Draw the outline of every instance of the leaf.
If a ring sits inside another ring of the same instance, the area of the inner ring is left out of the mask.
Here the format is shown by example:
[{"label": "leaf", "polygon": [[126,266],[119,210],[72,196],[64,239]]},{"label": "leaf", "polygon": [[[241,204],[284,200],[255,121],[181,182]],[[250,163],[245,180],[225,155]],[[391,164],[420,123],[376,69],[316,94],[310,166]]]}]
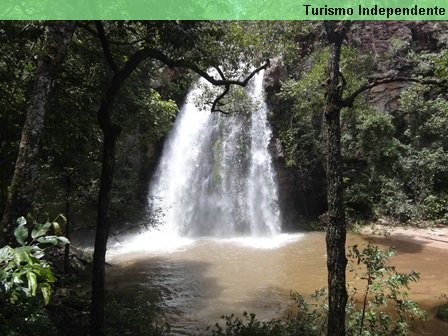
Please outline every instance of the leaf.
[{"label": "leaf", "polygon": [[51,294],[51,287],[47,284],[42,284],[40,288],[45,302],[45,304],[46,306],[49,302]]},{"label": "leaf", "polygon": [[31,248],[32,247],[27,246],[24,246],[14,249],[14,260],[17,266],[18,266],[24,261],[26,261],[28,263],[32,264],[32,260],[30,256]]},{"label": "leaf", "polygon": [[18,226],[25,226],[27,222],[26,219],[22,216],[18,218],[16,222]]},{"label": "leaf", "polygon": [[56,238],[60,241],[58,242],[60,242],[64,245],[70,244],[70,242],[66,237],[60,236]]},{"label": "leaf", "polygon": [[34,296],[36,295],[37,285],[37,278],[35,273],[33,272],[29,272],[25,275],[27,276],[28,284],[28,288],[30,291],[32,296]]},{"label": "leaf", "polygon": [[5,246],[1,248],[0,249],[0,262],[7,262],[7,260],[11,258],[14,252],[13,248],[12,248],[9,246]]},{"label": "leaf", "polygon": [[55,232],[57,236],[58,235],[61,235],[62,233],[61,227],[59,223],[57,222],[53,222],[52,224]]},{"label": "leaf", "polygon": [[[25,226],[21,225],[19,225],[14,231],[14,235],[21,246],[26,245],[26,241],[28,237],[28,230]],[[23,218],[22,216],[21,218]],[[26,222],[25,223],[26,225]]]},{"label": "leaf", "polygon": [[23,271],[17,271],[12,274],[12,280],[13,284],[22,284],[23,282],[23,280],[21,278],[24,273]]},{"label": "leaf", "polygon": [[50,267],[42,267],[40,270],[40,274],[42,278],[47,283],[51,283],[55,282],[56,279],[52,272]]},{"label": "leaf", "polygon": [[63,220],[64,224],[68,223],[67,222],[67,219],[65,215],[61,214],[59,214],[59,218],[60,216]]},{"label": "leaf", "polygon": [[58,237],[56,236],[45,236],[37,239],[38,242],[44,244],[57,245],[58,243]]},{"label": "leaf", "polygon": [[43,251],[40,249],[36,250],[33,254],[33,257],[37,259],[40,259],[44,257],[45,255],[44,251]]},{"label": "leaf", "polygon": [[35,239],[44,235],[47,233],[52,224],[48,222],[44,224],[37,224],[33,229],[31,233],[31,237],[34,239]]}]

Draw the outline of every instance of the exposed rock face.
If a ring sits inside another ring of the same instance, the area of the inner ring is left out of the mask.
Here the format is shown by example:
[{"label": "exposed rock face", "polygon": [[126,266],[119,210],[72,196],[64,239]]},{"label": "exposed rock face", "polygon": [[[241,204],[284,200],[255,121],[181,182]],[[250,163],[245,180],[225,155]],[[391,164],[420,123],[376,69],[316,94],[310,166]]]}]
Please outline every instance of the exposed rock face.
[{"label": "exposed rock face", "polygon": [[[374,58],[376,68],[378,72],[377,77],[385,77],[398,74],[403,75],[410,75],[413,71],[414,65],[412,60],[407,57],[407,52],[411,50],[417,53],[436,53],[448,46],[448,23],[444,21],[360,21],[355,24],[348,37],[350,43],[357,47],[361,52],[366,54],[371,53]],[[381,112],[395,112],[400,108],[399,96],[402,90],[409,87],[410,83],[391,83],[378,86],[369,91],[371,104]]]},{"label": "exposed rock face", "polygon": [[293,168],[286,166],[285,157],[280,139],[278,137],[278,129],[275,122],[282,118],[282,113],[284,110],[284,106],[281,106],[281,102],[277,95],[281,88],[282,81],[286,80],[288,76],[287,70],[281,59],[275,59],[272,63],[271,67],[267,70],[264,84],[269,108],[273,111],[275,111],[274,116],[270,121],[272,125],[273,133],[273,137],[270,148],[273,154],[274,164],[276,170],[279,195],[279,200],[282,217],[282,221],[283,229],[292,229],[297,220],[300,215],[298,208],[300,196],[298,183],[300,183],[295,176]]},{"label": "exposed rock face", "polygon": [[397,111],[400,106],[400,99],[399,99],[401,91],[406,88],[409,87],[409,83],[403,82],[397,82],[393,83],[389,83],[380,85],[371,89],[370,92],[370,102],[378,111],[382,112],[386,112]]},{"label": "exposed rock face", "polygon": [[438,51],[448,45],[448,33],[446,29],[447,23],[442,21],[357,21],[348,36],[350,41],[364,53],[372,52],[376,56],[380,56],[395,51],[393,50],[407,45],[417,52],[426,51]]}]

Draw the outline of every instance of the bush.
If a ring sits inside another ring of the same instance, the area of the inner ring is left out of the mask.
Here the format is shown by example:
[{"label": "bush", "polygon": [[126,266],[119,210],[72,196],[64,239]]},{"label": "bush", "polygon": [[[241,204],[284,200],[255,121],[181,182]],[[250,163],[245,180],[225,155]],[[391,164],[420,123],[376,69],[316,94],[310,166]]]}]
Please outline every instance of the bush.
[{"label": "bush", "polygon": [[[0,249],[0,299],[4,302],[0,311],[0,334],[10,336],[31,334],[36,335],[55,335],[56,330],[43,306],[49,303],[53,284],[56,280],[50,265],[44,258],[47,247],[70,243],[65,237],[57,236],[60,232],[60,225],[56,221],[33,225],[31,229],[27,228],[27,223],[24,217],[20,217],[17,221],[18,225],[14,232],[15,237],[19,245],[18,247],[5,246]],[[55,235],[47,235],[50,229],[54,231]]]}]

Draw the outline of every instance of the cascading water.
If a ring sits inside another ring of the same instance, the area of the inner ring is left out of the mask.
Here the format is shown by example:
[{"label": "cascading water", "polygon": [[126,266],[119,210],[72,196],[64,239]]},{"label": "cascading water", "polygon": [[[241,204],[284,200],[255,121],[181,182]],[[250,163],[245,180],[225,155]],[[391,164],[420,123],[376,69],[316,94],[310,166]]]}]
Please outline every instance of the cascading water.
[{"label": "cascading water", "polygon": [[237,113],[225,115],[198,108],[194,102],[203,94],[206,84],[202,79],[190,92],[185,103],[165,144],[161,160],[150,187],[150,207],[152,214],[157,216],[161,231],[184,237],[206,237],[268,236],[280,233],[280,214],[278,206],[278,196],[271,156],[268,149],[271,137],[271,132],[267,120],[267,109],[263,93],[263,82],[264,74],[261,72],[253,78],[253,82],[247,91],[254,107],[251,113]]}]

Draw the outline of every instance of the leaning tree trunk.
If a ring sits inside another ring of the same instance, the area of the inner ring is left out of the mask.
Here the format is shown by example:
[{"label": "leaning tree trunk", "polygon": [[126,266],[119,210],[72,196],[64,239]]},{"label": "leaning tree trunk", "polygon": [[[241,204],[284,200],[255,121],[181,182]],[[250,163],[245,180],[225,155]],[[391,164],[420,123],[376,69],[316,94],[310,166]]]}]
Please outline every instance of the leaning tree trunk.
[{"label": "leaning tree trunk", "polygon": [[93,264],[92,289],[91,318],[91,335],[100,336],[104,335],[104,322],[105,314],[104,310],[105,304],[105,257],[110,224],[109,213],[109,208],[111,196],[111,192],[115,167],[116,143],[120,132],[119,128],[109,124],[107,128],[103,129],[104,135],[102,168],[100,185],[97,224],[94,249]]},{"label": "leaning tree trunk", "polygon": [[328,40],[331,44],[331,54],[327,92],[327,98],[324,112],[324,116],[327,132],[327,189],[329,222],[327,229],[326,241],[327,253],[328,287],[329,292],[328,297],[329,310],[327,336],[345,336],[345,310],[347,301],[346,280],[346,269],[347,261],[345,253],[346,231],[343,203],[342,167],[341,146],[340,112],[342,107],[342,101],[343,83],[339,69],[341,48],[346,32],[333,23],[326,23]]},{"label": "leaning tree trunk", "polygon": [[26,215],[29,211],[32,205],[39,167],[38,159],[39,151],[39,144],[44,124],[45,113],[45,109],[54,75],[63,61],[72,38],[75,28],[75,21],[56,21],[50,23],[47,31],[45,48],[38,64],[34,85],[29,104],[27,109],[25,122],[22,131],[18,154],[11,185],[10,185],[1,223],[0,244],[5,243],[13,243],[13,233],[15,221],[18,217]]},{"label": "leaning tree trunk", "polygon": [[97,113],[97,118],[104,137],[103,141],[102,166],[98,204],[97,226],[96,229],[93,260],[92,285],[91,320],[91,336],[103,336],[105,331],[104,327],[105,317],[104,307],[105,305],[105,260],[110,223],[109,214],[109,209],[115,168],[116,150],[116,144],[121,131],[120,126],[112,122],[112,109],[115,98],[125,81],[142,62],[149,57],[140,50],[130,57],[123,67],[119,69],[113,66],[114,73],[108,89],[103,99],[100,107]]}]

